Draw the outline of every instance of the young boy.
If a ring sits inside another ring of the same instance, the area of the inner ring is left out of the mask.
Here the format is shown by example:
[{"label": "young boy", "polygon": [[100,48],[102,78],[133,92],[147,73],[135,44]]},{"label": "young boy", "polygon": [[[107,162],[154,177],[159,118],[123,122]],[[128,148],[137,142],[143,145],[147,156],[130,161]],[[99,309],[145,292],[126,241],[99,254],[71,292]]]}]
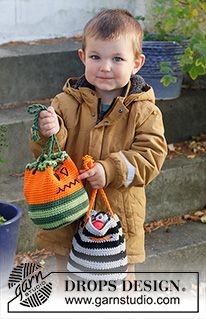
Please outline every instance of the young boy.
[{"label": "young boy", "polygon": [[[88,22],[84,30],[82,48],[78,52],[81,60],[85,66],[85,74],[80,78],[72,78],[67,81],[62,92],[53,99],[52,106],[46,111],[42,111],[39,118],[41,139],[38,143],[31,142],[31,148],[36,157],[40,154],[41,150],[49,136],[56,133],[62,149],[67,151],[80,170],[79,179],[87,181],[86,188],[90,194],[92,188],[104,188],[113,211],[119,216],[125,236],[129,267],[128,271],[134,271],[134,265],[145,260],[144,240],[145,196],[145,185],[152,181],[159,172],[164,161],[167,151],[161,112],[154,104],[155,99],[153,91],[137,73],[144,63],[144,56],[141,51],[143,34],[140,25],[128,11],[120,9],[109,9],[101,12]],[[73,236],[77,228],[77,222],[66,227],[53,231],[40,231],[37,240],[38,245],[54,251],[62,261],[62,270],[66,270],[66,264]],[[96,165],[86,172],[82,172],[82,157],[87,153],[95,159]],[[95,209],[104,210],[102,199],[97,197]]]}]

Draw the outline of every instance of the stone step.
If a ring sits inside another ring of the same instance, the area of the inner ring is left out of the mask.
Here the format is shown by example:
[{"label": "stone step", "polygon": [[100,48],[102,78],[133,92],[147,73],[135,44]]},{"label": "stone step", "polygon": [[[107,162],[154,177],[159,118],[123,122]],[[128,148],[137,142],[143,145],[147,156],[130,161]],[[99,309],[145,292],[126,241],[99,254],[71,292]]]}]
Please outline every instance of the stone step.
[{"label": "stone step", "polygon": [[147,221],[151,221],[178,215],[204,208],[206,205],[206,154],[192,159],[183,156],[170,160],[165,161],[160,174],[146,187],[147,200]]},{"label": "stone step", "polygon": [[6,162],[0,165],[0,174],[8,174],[16,172],[22,172],[28,162],[32,161],[33,156],[29,150],[28,140],[29,132],[30,131],[33,119],[31,115],[26,112],[26,106],[21,107],[8,109],[0,109],[0,131],[2,127],[6,129],[5,136],[5,141],[6,147],[0,147],[0,158]]},{"label": "stone step", "polygon": [[[33,121],[33,117],[27,113],[27,107],[28,103],[24,103],[17,107],[14,106],[10,108],[0,108],[0,133],[2,127],[6,127],[6,143],[9,146],[4,148],[0,147],[0,158],[5,160],[7,164],[0,165],[0,173],[4,173],[6,174],[16,172],[21,172],[24,168],[26,164],[32,160],[32,156],[29,149],[28,142],[28,135]],[[165,124],[165,134],[168,143],[172,143],[180,140],[184,137],[186,139],[191,138],[191,136],[205,132],[205,128],[206,108],[202,106],[204,105],[202,100],[206,98],[206,91],[201,91],[201,95],[197,92],[188,92],[188,94],[176,100],[176,106],[170,101],[159,101],[158,104],[162,111]],[[42,102],[48,105],[49,101],[48,99]],[[184,125],[181,124],[184,119]]]},{"label": "stone step", "polygon": [[157,106],[159,107],[162,113],[165,129],[165,134],[168,144],[177,142],[187,140],[194,136],[198,135],[206,131],[205,118],[206,120],[206,109],[205,105],[206,95],[206,89],[188,90],[182,90],[180,97],[174,100],[156,101]]},{"label": "stone step", "polygon": [[[84,73],[84,67],[78,57],[77,50],[81,46],[80,42],[74,39],[64,39],[66,40],[47,43],[38,43],[19,45],[0,45],[0,109],[3,104],[14,103],[23,103],[27,101],[54,97],[57,93],[61,92],[66,79],[72,76],[78,76]],[[200,89],[190,90],[182,90],[180,98],[172,100],[156,102],[163,114],[165,125],[166,136],[168,143],[171,143],[187,139],[194,135],[197,135],[205,131],[206,108],[204,107],[206,98],[205,81]]]},{"label": "stone step", "polygon": [[206,280],[206,267],[205,269],[206,261],[206,233],[205,229],[206,225],[200,222],[187,222],[184,224],[170,226],[167,228],[161,228],[145,235],[146,258],[145,262],[136,266],[136,271],[163,272],[200,272],[201,280]]},{"label": "stone step", "polygon": [[[201,209],[206,205],[206,173],[206,156],[202,156],[194,159],[181,158],[166,161],[160,174],[146,189],[147,197],[147,207],[146,222],[149,222],[187,213]],[[18,250],[23,251],[34,248],[34,239],[37,229],[29,219],[27,206],[24,199],[23,190],[23,176],[19,177],[8,175],[7,176],[2,174],[0,177],[0,199],[6,201],[14,203],[23,208],[23,218],[20,232],[20,236]]]},{"label": "stone step", "polygon": [[83,65],[78,57],[77,50],[81,46],[80,42],[72,39],[67,39],[63,41],[51,41],[47,43],[30,43],[22,45],[0,45],[0,98],[1,96],[0,104],[26,101],[30,101],[36,99],[41,99],[47,97],[51,97],[55,95],[61,90],[64,83],[69,76],[78,76],[82,74],[84,69]]}]

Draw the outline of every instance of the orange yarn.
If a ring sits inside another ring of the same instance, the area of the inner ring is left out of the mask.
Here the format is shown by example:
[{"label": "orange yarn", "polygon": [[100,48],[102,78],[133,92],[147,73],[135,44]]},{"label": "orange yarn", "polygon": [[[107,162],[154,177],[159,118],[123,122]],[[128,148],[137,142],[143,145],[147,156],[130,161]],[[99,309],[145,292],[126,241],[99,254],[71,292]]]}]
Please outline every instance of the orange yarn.
[{"label": "orange yarn", "polygon": [[57,170],[50,166],[43,171],[38,171],[38,170],[34,173],[34,169],[25,171],[24,182],[24,188],[25,196],[29,205],[36,204],[42,204],[57,200],[67,196],[81,189],[82,189],[83,185],[81,181],[77,179],[79,174],[76,166],[70,158],[68,157],[63,163]]},{"label": "orange yarn", "polygon": [[[112,218],[114,218],[114,214],[108,200],[105,192],[102,187],[99,189],[94,189],[91,195],[90,201],[89,204],[89,208],[86,214],[85,222],[84,223],[83,228],[85,227],[89,219],[90,214],[93,208],[97,193],[99,191],[109,211]],[[83,165],[86,171],[94,167],[94,161],[91,155],[86,155],[82,158],[83,160]]]},{"label": "orange yarn", "polygon": [[108,235],[106,236],[98,238],[100,237],[90,237],[90,240],[101,241],[108,240],[112,238],[112,235]]},{"label": "orange yarn", "polygon": [[85,155],[82,159],[83,161],[83,165],[85,170],[88,170],[94,167],[94,162],[93,158],[89,155]]}]

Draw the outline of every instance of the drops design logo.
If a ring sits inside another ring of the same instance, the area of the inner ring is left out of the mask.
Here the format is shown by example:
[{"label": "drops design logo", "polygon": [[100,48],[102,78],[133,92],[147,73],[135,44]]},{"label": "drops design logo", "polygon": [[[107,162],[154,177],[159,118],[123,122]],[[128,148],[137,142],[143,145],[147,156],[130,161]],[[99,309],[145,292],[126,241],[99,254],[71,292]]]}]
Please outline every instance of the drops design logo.
[{"label": "drops design logo", "polygon": [[49,298],[52,291],[52,282],[47,282],[45,278],[43,277],[41,269],[42,269],[40,265],[30,263],[26,263],[18,266],[13,269],[9,277],[8,285],[9,289],[15,288],[15,296],[20,298],[20,304],[27,307],[37,307],[41,305],[46,302]]}]

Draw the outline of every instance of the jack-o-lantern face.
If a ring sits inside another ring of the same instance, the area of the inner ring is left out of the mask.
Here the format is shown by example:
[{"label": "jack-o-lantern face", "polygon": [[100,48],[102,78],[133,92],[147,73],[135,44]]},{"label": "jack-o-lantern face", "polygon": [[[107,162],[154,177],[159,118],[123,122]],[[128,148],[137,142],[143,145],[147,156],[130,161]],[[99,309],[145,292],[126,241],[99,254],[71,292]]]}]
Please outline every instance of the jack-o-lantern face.
[{"label": "jack-o-lantern face", "polygon": [[[77,179],[79,174],[77,167],[69,157],[63,161],[61,166],[55,170],[52,166],[48,166],[44,171],[36,171],[34,175],[32,170],[26,170],[25,173],[24,183],[25,195],[28,203],[31,204],[45,203],[50,200],[54,201],[62,198],[82,189],[83,185],[81,181]],[[32,191],[30,192],[31,187],[29,187],[32,183]]]},{"label": "jack-o-lantern face", "polygon": [[[68,169],[66,167],[62,167],[60,171],[60,174],[62,174],[66,176],[69,176]],[[56,173],[54,173],[54,175],[60,182],[60,176]]]},{"label": "jack-o-lantern face", "polygon": [[[71,181],[70,175],[68,171],[68,168],[64,166],[62,166],[59,171],[54,173],[54,175],[61,184],[61,187],[58,187],[57,194],[61,193],[59,192],[64,192],[68,189],[66,188],[70,189],[78,183],[81,181],[76,178],[72,180]],[[63,181],[64,183],[63,187],[62,188]]]}]

